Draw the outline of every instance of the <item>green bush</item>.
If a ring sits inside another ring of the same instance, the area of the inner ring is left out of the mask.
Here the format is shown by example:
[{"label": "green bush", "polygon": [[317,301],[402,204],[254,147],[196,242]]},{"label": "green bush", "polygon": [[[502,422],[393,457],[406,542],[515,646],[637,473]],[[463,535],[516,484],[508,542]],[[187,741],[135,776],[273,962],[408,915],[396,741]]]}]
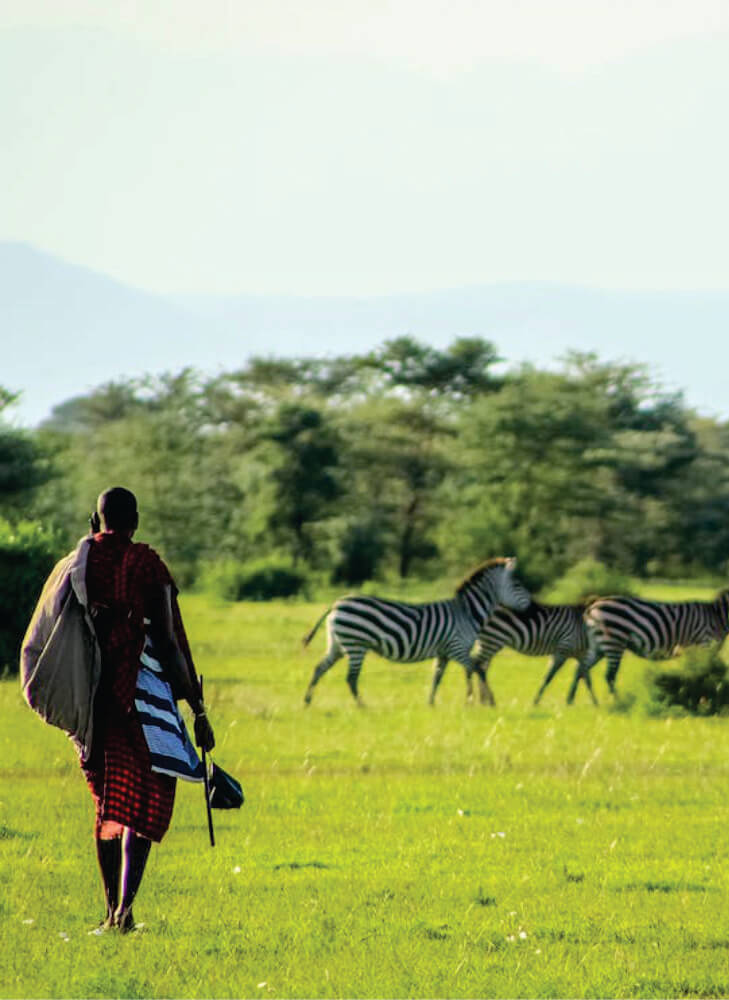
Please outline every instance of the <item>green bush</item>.
[{"label": "green bush", "polygon": [[727,665],[721,657],[716,645],[705,647],[691,647],[684,652],[676,665],[670,668],[647,667],[644,677],[648,696],[647,711],[653,715],[681,714],[700,715],[715,715],[729,710],[729,680]]},{"label": "green bush", "polygon": [[293,596],[299,593],[306,582],[306,576],[293,568],[289,564],[271,559],[241,564],[233,560],[226,560],[209,565],[202,575],[200,583],[204,589],[227,601],[262,601]]},{"label": "green bush", "polygon": [[4,672],[17,673],[19,669],[19,656],[21,643],[34,608],[45,581],[60,554],[55,536],[37,523],[27,521],[12,525],[6,520],[0,517],[0,607],[2,611],[0,618],[0,675]]},{"label": "green bush", "polygon": [[549,590],[542,598],[551,603],[562,603],[575,604],[593,596],[603,596],[613,594],[628,595],[632,593],[629,578],[618,571],[611,569],[591,558],[586,558],[573,565]]}]

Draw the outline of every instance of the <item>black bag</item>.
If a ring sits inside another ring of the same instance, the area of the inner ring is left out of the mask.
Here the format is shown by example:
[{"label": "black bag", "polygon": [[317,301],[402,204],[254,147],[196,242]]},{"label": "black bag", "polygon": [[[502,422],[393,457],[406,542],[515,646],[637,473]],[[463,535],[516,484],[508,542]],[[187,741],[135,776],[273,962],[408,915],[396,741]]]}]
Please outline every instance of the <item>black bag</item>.
[{"label": "black bag", "polygon": [[209,790],[209,800],[211,808],[224,809],[240,808],[244,801],[244,795],[240,783],[216,764],[212,763],[208,784]]}]

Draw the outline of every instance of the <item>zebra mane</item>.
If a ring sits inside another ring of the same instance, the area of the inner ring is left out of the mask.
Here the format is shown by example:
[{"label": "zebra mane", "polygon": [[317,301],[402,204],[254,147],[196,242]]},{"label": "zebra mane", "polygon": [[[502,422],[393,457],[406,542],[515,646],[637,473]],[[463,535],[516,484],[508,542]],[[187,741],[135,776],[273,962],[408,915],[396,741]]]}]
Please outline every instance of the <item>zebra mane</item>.
[{"label": "zebra mane", "polygon": [[573,605],[576,608],[584,610],[595,601],[600,600],[608,595],[594,593],[590,593],[579,598]]},{"label": "zebra mane", "polygon": [[563,603],[559,602],[538,602],[533,600],[532,605],[534,607],[550,609],[557,608],[568,608],[576,612],[583,612],[592,601],[597,598],[591,597],[590,598],[580,599],[576,601]]},{"label": "zebra mane", "polygon": [[470,587],[478,583],[482,577],[486,575],[490,569],[499,566],[503,566],[511,560],[507,557],[495,557],[487,560],[482,563],[463,579],[456,589],[456,594],[460,595]]},{"label": "zebra mane", "polygon": [[590,604],[596,598],[592,597],[586,598],[582,598],[578,600],[570,605],[575,611],[584,612]]}]

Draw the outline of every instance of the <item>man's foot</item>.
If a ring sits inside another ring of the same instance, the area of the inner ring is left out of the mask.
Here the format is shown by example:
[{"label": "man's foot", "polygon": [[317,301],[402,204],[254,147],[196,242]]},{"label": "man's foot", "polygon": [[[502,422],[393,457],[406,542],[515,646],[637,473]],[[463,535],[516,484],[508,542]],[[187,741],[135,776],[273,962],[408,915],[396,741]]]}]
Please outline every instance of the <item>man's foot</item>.
[{"label": "man's foot", "polygon": [[89,935],[98,936],[103,934],[110,930],[114,929],[117,927],[114,915],[108,915],[99,925],[88,932]]},{"label": "man's foot", "polygon": [[138,925],[135,924],[131,908],[118,912],[116,916],[116,925],[121,933],[123,934],[132,932],[136,930]]}]

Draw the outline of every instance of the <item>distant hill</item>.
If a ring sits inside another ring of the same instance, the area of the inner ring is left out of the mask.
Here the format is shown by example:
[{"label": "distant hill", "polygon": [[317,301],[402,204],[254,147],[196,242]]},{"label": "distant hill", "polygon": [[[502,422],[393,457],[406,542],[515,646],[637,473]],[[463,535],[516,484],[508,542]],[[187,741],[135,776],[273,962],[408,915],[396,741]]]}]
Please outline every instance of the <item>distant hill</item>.
[{"label": "distant hill", "polygon": [[362,352],[405,333],[442,348],[458,336],[481,336],[492,341],[509,366],[527,360],[541,366],[551,365],[570,348],[597,352],[602,360],[627,360],[646,363],[665,389],[683,389],[688,404],[709,415],[729,418],[729,292],[622,292],[546,283],[506,283],[418,294],[374,297],[196,296],[171,298],[142,291],[22,244],[0,242],[0,385],[23,394],[14,412],[15,421],[32,427],[48,415],[53,406],[114,378],[150,373],[175,372],[188,365],[210,374],[240,368],[251,355],[293,356]]}]

